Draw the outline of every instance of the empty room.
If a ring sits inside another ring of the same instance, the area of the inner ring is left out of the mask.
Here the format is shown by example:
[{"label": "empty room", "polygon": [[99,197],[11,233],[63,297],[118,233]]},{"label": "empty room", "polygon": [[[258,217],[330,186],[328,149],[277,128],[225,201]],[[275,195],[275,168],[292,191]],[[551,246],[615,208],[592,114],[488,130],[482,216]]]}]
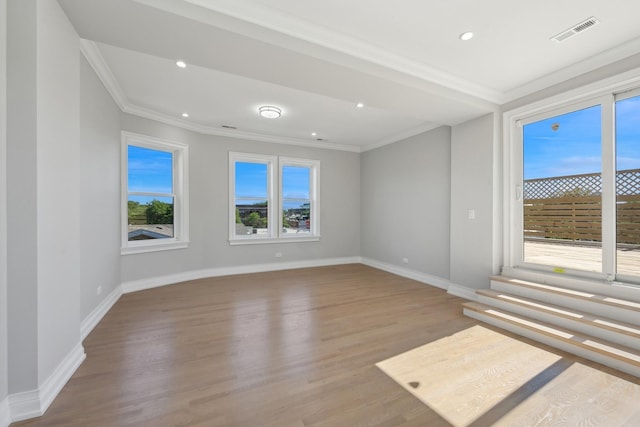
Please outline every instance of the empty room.
[{"label": "empty room", "polygon": [[389,2],[364,0],[309,2],[285,0],[0,0],[0,426],[242,426],[298,427],[640,425],[640,147],[640,3],[628,0]]}]

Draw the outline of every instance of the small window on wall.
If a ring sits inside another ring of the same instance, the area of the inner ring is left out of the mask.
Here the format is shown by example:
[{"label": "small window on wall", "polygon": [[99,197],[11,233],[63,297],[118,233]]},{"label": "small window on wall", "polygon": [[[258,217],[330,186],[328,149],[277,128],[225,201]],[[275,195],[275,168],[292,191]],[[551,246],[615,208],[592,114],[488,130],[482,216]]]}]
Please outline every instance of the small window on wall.
[{"label": "small window on wall", "polygon": [[265,243],[277,241],[319,240],[318,210],[319,161],[295,159],[271,156],[237,153],[230,153],[230,220],[229,240],[231,244],[250,243]]},{"label": "small window on wall", "polygon": [[122,147],[122,250],[122,254],[184,248],[188,244],[186,175],[187,155],[187,145],[165,141],[146,136],[123,132]]}]

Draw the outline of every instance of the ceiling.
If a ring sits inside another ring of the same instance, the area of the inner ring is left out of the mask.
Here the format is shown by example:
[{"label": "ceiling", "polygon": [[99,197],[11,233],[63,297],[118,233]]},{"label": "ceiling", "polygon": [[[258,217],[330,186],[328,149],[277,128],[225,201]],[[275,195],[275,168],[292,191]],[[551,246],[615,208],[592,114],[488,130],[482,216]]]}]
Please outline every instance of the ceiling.
[{"label": "ceiling", "polygon": [[[81,49],[123,111],[209,134],[226,135],[256,140],[357,151],[384,145],[442,125],[455,125],[498,109],[500,105],[640,52],[640,3],[635,0],[544,0],[516,2],[512,0],[405,0],[401,3],[378,0],[324,0],[320,2],[293,0],[58,0],[83,40]],[[600,23],[560,43],[549,39],[593,16]],[[260,105],[276,105],[284,111],[279,119],[264,119],[256,112]],[[473,30],[475,37],[465,43],[457,37],[464,32]],[[179,58],[188,64],[183,70],[174,65]]]}]

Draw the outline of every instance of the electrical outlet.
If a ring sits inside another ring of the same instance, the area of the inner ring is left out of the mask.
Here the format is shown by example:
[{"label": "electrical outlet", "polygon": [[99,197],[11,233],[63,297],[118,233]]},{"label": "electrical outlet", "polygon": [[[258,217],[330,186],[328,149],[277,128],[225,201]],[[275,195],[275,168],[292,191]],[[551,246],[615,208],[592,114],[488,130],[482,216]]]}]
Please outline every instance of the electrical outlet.
[{"label": "electrical outlet", "polygon": [[102,291],[102,286],[98,286],[97,289],[97,294],[98,296],[101,295]]},{"label": "electrical outlet", "polygon": [[404,257],[403,259],[402,257],[402,261],[404,264],[408,264],[409,262],[408,258]]},{"label": "electrical outlet", "polygon": [[275,255],[275,257],[280,258],[282,257],[282,252],[276,252]]}]

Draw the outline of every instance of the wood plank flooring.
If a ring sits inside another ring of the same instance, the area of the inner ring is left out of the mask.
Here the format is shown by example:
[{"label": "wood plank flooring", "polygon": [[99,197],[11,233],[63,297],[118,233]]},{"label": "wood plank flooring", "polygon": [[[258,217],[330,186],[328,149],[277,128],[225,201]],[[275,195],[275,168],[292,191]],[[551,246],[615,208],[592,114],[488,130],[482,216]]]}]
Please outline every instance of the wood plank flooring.
[{"label": "wood plank flooring", "polygon": [[[377,368],[376,363],[415,348],[468,329],[481,322],[462,316],[461,299],[448,295],[445,291],[361,265],[347,265],[205,279],[124,295],[84,342],[87,359],[70,380],[43,417],[14,424],[18,426],[252,426],[305,427],[354,426],[446,426],[450,424],[435,411],[415,398]],[[563,360],[579,361],[635,383],[640,383],[637,379],[523,339],[529,344],[561,356]]]},{"label": "wood plank flooring", "polygon": [[[564,244],[558,244],[534,241],[525,241],[524,246],[525,260],[532,263],[577,269],[581,270],[598,272],[602,272],[602,248],[598,247],[583,246]],[[640,250],[629,248],[627,249],[618,249],[616,253],[618,274],[640,277]]]}]

